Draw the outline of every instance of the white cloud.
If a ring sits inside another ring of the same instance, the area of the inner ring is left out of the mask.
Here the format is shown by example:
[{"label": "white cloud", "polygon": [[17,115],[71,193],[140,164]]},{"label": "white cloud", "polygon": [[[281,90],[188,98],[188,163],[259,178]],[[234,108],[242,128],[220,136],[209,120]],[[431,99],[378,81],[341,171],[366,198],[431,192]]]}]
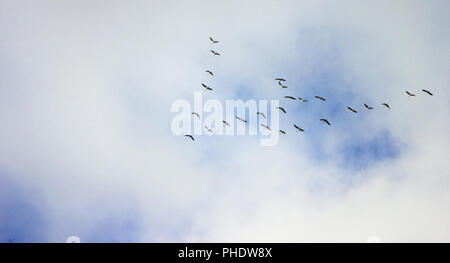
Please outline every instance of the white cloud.
[{"label": "white cloud", "polygon": [[[5,22],[0,29],[5,40],[0,47],[2,80],[0,112],[0,168],[16,175],[15,181],[36,197],[32,202],[43,214],[50,226],[48,240],[64,242],[72,227],[88,235],[110,214],[123,215],[131,209],[138,214],[140,231],[134,239],[145,241],[346,241],[364,242],[374,234],[384,241],[448,241],[449,233],[448,155],[450,126],[448,122],[448,18],[442,11],[447,5],[444,0],[427,3],[416,1],[380,1],[370,4],[356,1],[252,2],[160,2],[136,1],[132,3],[95,1],[67,1],[54,4],[33,3],[26,10],[16,3],[5,3],[0,14]],[[376,105],[388,99],[392,112],[379,111],[349,129],[333,130],[324,134],[323,146],[330,157],[325,163],[312,157],[311,132],[297,138],[290,134],[277,147],[261,148],[257,137],[202,137],[192,143],[170,133],[171,103],[177,99],[192,99],[192,92],[202,90],[200,84],[207,76],[203,71],[211,68],[218,76],[211,82],[217,92],[203,97],[225,99],[238,96],[242,84],[259,98],[277,98],[280,94],[272,79],[282,74],[287,78],[307,77],[330,64],[344,69],[342,79],[358,85],[338,87],[343,92],[354,92],[353,103],[362,103],[359,96],[371,98]],[[339,148],[349,137],[357,135],[364,141],[383,129],[387,129],[401,146],[399,159],[382,161],[357,172],[342,167]],[[340,61],[321,61],[321,51],[332,48],[339,44]],[[221,42],[216,47],[223,55],[219,58],[210,56],[208,38],[211,34]],[[436,96],[405,97],[405,88],[420,94],[422,87],[434,91]]]}]

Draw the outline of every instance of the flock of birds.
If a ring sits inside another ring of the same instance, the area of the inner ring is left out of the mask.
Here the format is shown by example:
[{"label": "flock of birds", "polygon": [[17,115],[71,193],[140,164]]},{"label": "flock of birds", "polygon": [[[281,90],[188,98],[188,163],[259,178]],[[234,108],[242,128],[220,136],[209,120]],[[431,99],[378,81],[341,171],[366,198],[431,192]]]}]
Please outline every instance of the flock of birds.
[{"label": "flock of birds", "polygon": [[[285,85],[287,79],[281,78],[275,78],[275,82],[276,80],[281,89],[285,89],[289,87]],[[301,127],[293,123],[294,128],[299,132],[304,132],[305,130]],[[331,125],[330,121],[322,117],[319,121],[320,121],[329,126]],[[212,91],[213,89],[207,85],[201,82],[203,88],[208,91]],[[315,99],[326,102],[326,98],[319,96],[314,96]],[[214,50],[210,50],[213,56],[220,56],[221,54]],[[353,113],[358,113],[358,111],[347,105],[348,110]],[[428,90],[422,89],[423,92],[433,97],[433,93]],[[309,100],[299,97],[298,99],[301,103],[307,103]],[[366,110],[372,110],[375,108],[363,103]],[[412,97],[417,96],[406,89],[407,96]],[[286,110],[280,106],[275,108],[286,114]],[[245,123],[248,121],[235,115],[236,119]],[[215,40],[211,37],[209,38],[212,44],[216,44],[220,41]],[[284,96],[285,99],[296,100],[297,98],[291,96]],[[211,133],[215,132],[208,127],[204,126],[205,130]],[[390,106],[386,103],[380,104],[389,110],[390,110]],[[261,112],[255,113],[265,119],[267,117]],[[204,71],[213,77],[214,77],[214,73],[209,70]],[[263,127],[271,131],[271,129],[268,125],[260,124]],[[200,115],[196,112],[192,112],[192,114],[200,119]],[[283,130],[279,129],[280,134],[286,135],[287,133]],[[195,141],[194,137],[189,134],[185,136]],[[230,127],[230,124],[223,119],[223,124]]]}]

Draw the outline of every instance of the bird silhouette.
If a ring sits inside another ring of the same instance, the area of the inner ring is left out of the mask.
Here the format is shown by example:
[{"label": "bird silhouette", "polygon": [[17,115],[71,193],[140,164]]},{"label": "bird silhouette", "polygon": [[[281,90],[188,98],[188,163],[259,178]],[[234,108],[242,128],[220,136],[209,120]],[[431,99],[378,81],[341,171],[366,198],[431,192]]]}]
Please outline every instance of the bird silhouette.
[{"label": "bird silhouette", "polygon": [[200,115],[196,112],[192,112],[192,114],[196,116],[200,119]]},{"label": "bird silhouette", "polygon": [[183,135],[193,140],[194,141],[195,141],[192,135]]},{"label": "bird silhouette", "polygon": [[352,108],[348,106],[347,107],[348,109],[354,113],[357,113],[357,111]]},{"label": "bird silhouette", "polygon": [[299,99],[301,103],[308,102],[308,100],[304,99],[299,97],[298,99]]},{"label": "bird silhouette", "polygon": [[214,76],[214,74],[209,70],[204,71],[206,72],[212,76]]},{"label": "bird silhouette", "polygon": [[220,42],[215,40],[211,37],[210,36],[210,40],[212,43],[213,44],[219,43]]},{"label": "bird silhouette", "polygon": [[415,96],[417,95],[413,94],[408,91],[406,91],[406,94],[410,97]]},{"label": "bird silhouette", "polygon": [[212,55],[219,55],[221,54],[213,50],[209,50],[214,54]]},{"label": "bird silhouette", "polygon": [[305,130],[301,128],[295,124],[294,123],[294,127],[299,131],[303,132]]},{"label": "bird silhouette", "polygon": [[283,130],[279,130],[279,131],[281,134],[286,135],[287,133]]},{"label": "bird silhouette", "polygon": [[271,131],[271,128],[269,126],[262,124],[261,125],[261,126]]},{"label": "bird silhouette", "polygon": [[390,106],[386,103],[382,103],[382,105],[389,109],[390,109]]},{"label": "bird silhouette", "polygon": [[221,122],[225,123],[223,124],[227,126],[230,127],[230,124],[228,123],[224,120]]},{"label": "bird silhouette", "polygon": [[430,95],[430,96],[434,96],[433,95],[430,91],[423,89],[422,90],[422,91]]},{"label": "bird silhouette", "polygon": [[284,98],[287,98],[292,100],[296,100],[294,97],[290,96],[284,96]]},{"label": "bird silhouette", "polygon": [[255,113],[258,115],[260,115],[265,119],[266,119],[266,115],[265,117],[264,113],[260,112]]},{"label": "bird silhouette", "polygon": [[369,110],[373,109],[373,107],[371,107],[366,104],[364,104],[365,108]]},{"label": "bird silhouette", "polygon": [[281,81],[287,81],[285,79],[281,78],[277,78],[274,80]]},{"label": "bird silhouette", "polygon": [[286,110],[284,108],[280,107],[276,107],[276,109],[278,109],[282,111],[286,114]]},{"label": "bird silhouette", "polygon": [[279,81],[278,83],[281,88],[288,88],[288,87],[284,85]]},{"label": "bird silhouette", "polygon": [[236,118],[237,119],[245,123],[247,122],[247,121],[237,116],[235,116]]},{"label": "bird silhouette", "polygon": [[326,99],[322,97],[318,96],[316,96],[314,97],[320,100],[325,101],[326,101]]},{"label": "bird silhouette", "polygon": [[330,126],[331,125],[329,121],[326,119],[321,119],[319,120],[329,125]]},{"label": "bird silhouette", "polygon": [[207,90],[213,90],[213,89],[206,85],[207,84],[201,83],[202,86]]}]

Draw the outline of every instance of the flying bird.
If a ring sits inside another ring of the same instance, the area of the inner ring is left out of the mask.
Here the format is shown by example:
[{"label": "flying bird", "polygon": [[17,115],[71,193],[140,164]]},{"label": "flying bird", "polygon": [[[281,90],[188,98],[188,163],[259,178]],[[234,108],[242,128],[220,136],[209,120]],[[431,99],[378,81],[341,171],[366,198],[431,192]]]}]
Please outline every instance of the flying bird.
[{"label": "flying bird", "polygon": [[200,115],[196,112],[192,112],[192,114],[196,116],[200,119]]},{"label": "flying bird", "polygon": [[269,126],[262,124],[261,125],[261,126],[271,131],[271,128]]},{"label": "flying bird", "polygon": [[219,41],[214,40],[211,36],[210,39],[212,43],[212,44],[219,43]]},{"label": "flying bird", "polygon": [[351,111],[355,113],[357,113],[357,111],[348,106],[346,107]]},{"label": "flying bird", "polygon": [[323,101],[326,101],[326,99],[322,97],[318,96],[316,96],[314,97]]},{"label": "flying bird", "polygon": [[280,80],[278,83],[279,84],[281,88],[288,88],[288,87],[282,84]]},{"label": "flying bird", "polygon": [[326,119],[321,119],[319,120],[329,125],[330,126],[331,125],[329,121]]},{"label": "flying bird", "polygon": [[212,76],[214,76],[214,74],[209,70],[204,71],[206,72]]},{"label": "flying bird", "polygon": [[275,80],[279,81],[279,82],[283,81],[287,81],[285,79],[281,78],[277,78]]},{"label": "flying bird", "polygon": [[247,122],[247,121],[237,116],[235,116],[236,118],[237,119],[245,123]]},{"label": "flying bird", "polygon": [[213,89],[203,83],[200,84],[207,90],[211,90]]},{"label": "flying bird", "polygon": [[213,132],[213,130],[209,129],[206,125],[205,128],[208,132],[214,133]]},{"label": "flying bird", "polygon": [[406,94],[411,97],[414,96],[416,95],[409,92],[410,91],[406,91]]},{"label": "flying bird", "polygon": [[284,98],[287,98],[292,100],[296,100],[294,97],[290,96],[284,96]]},{"label": "flying bird", "polygon": [[371,107],[366,104],[364,104],[365,108],[369,110],[373,109],[373,107]]},{"label": "flying bird", "polygon": [[301,103],[308,102],[308,100],[304,99],[299,97],[298,99],[299,99]]},{"label": "flying bird", "polygon": [[280,133],[286,135],[286,132],[282,130],[279,130]]},{"label": "flying bird", "polygon": [[230,127],[229,122],[228,124],[225,120],[222,121],[224,124],[225,125]]},{"label": "flying bird", "polygon": [[183,135],[190,138],[194,141],[195,141],[192,135]]},{"label": "flying bird", "polygon": [[303,132],[305,130],[301,128],[295,124],[294,123],[294,127],[299,131]]},{"label": "flying bird", "polygon": [[214,54],[212,55],[221,55],[219,53],[213,50],[209,50]]},{"label": "flying bird", "polygon": [[262,112],[258,112],[255,114],[259,115],[257,114],[261,115],[265,120],[266,118],[266,117]]},{"label": "flying bird", "polygon": [[386,103],[382,103],[382,105],[389,109],[390,109],[390,106]]},{"label": "flying bird", "polygon": [[276,109],[278,109],[284,112],[285,113],[286,113],[285,109],[281,107],[276,107]]},{"label": "flying bird", "polygon": [[422,91],[432,96],[434,95],[429,91],[424,89],[423,89],[422,90]]}]

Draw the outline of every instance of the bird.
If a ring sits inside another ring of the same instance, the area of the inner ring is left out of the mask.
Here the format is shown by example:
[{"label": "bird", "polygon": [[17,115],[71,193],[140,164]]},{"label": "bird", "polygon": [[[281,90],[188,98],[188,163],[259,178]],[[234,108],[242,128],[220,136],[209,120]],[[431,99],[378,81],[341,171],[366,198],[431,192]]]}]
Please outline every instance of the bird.
[{"label": "bird", "polygon": [[209,70],[204,71],[206,72],[212,76],[214,76],[214,74]]},{"label": "bird", "polygon": [[200,119],[200,115],[196,112],[192,112],[192,114],[196,116]]},{"label": "bird", "polygon": [[351,111],[355,113],[357,113],[357,111],[348,106],[346,107]]},{"label": "bird", "polygon": [[365,108],[369,110],[373,109],[373,107],[371,107],[366,104],[364,104]]},{"label": "bird", "polygon": [[276,78],[275,80],[282,82],[280,81],[287,81],[285,79],[281,78]]},{"label": "bird", "polygon": [[236,118],[237,119],[245,123],[247,122],[247,121],[237,116],[235,116]]},{"label": "bird", "polygon": [[286,132],[282,130],[279,130],[280,133],[286,135]]},{"label": "bird", "polygon": [[308,100],[304,99],[299,97],[298,99],[299,99],[301,103],[308,102]]},{"label": "bird", "polygon": [[293,99],[291,100],[296,100],[294,97],[290,96],[284,96],[284,98]]},{"label": "bird", "polygon": [[280,80],[278,83],[279,84],[281,88],[288,88],[288,87],[282,84]]},{"label": "bird", "polygon": [[389,109],[390,109],[390,106],[386,103],[382,103],[382,105]]},{"label": "bird", "polygon": [[326,119],[321,119],[319,120],[329,125],[330,126],[331,125],[329,121]]},{"label": "bird", "polygon": [[318,96],[316,96],[314,97],[323,101],[326,101],[326,99],[322,97]]},{"label": "bird", "polygon": [[271,131],[271,128],[269,126],[262,124],[261,125],[261,126]]},{"label": "bird", "polygon": [[265,119],[266,119],[266,115],[265,117],[264,113],[260,112],[255,113],[258,115],[259,114],[260,115]]},{"label": "bird", "polygon": [[194,141],[195,141],[192,135],[183,135],[190,138]]},{"label": "bird", "polygon": [[429,91],[424,89],[423,89],[422,90],[422,91],[432,96],[434,95]]},{"label": "bird", "polygon": [[214,54],[212,55],[219,55],[221,54],[213,50],[209,50]]},{"label": "bird", "polygon": [[200,84],[207,90],[211,90],[213,89],[203,83]]},{"label": "bird", "polygon": [[406,94],[411,97],[414,96],[416,95],[409,92],[410,91],[406,91]]},{"label": "bird", "polygon": [[207,131],[212,133],[213,131],[206,126],[205,127],[205,128]]},{"label": "bird", "polygon": [[276,107],[276,109],[278,109],[284,112],[285,114],[286,112],[286,110],[284,108],[280,107]]},{"label": "bird", "polygon": [[210,39],[212,43],[212,44],[219,43],[219,41],[214,40],[211,36]]},{"label": "bird", "polygon": [[305,130],[301,128],[295,124],[294,123],[294,127],[299,131],[303,132]]},{"label": "bird", "polygon": [[224,124],[225,125],[230,127],[229,122],[228,124],[225,120],[222,121]]}]

